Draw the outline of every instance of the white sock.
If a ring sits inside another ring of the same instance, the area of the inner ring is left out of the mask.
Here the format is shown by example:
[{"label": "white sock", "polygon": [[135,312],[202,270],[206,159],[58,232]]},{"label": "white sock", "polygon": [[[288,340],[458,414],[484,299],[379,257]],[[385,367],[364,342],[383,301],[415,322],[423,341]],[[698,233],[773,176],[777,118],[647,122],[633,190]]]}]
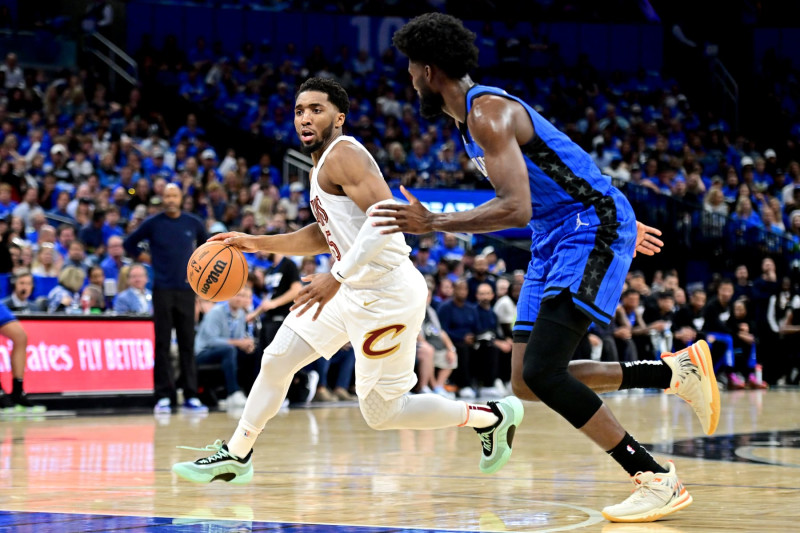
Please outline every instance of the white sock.
[{"label": "white sock", "polygon": [[469,404],[465,403],[467,410],[466,419],[462,425],[477,428],[485,428],[496,424],[499,420],[498,416],[487,405]]},{"label": "white sock", "polygon": [[253,447],[256,440],[261,432],[261,429],[256,428],[242,419],[239,423],[233,435],[227,445],[229,452],[239,458],[245,458]]},{"label": "white sock", "polygon": [[268,421],[277,414],[282,405],[295,373],[302,368],[319,357],[311,346],[288,327],[282,326],[262,356],[262,366],[248,397],[237,428],[227,445],[230,452],[240,458],[246,457],[252,448],[256,439]]}]

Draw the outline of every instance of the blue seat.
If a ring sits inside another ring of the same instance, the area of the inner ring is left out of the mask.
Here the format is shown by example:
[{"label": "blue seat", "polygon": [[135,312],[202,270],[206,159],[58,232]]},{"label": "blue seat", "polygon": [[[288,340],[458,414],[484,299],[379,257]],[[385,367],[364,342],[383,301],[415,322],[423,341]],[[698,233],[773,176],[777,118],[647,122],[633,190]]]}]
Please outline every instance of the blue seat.
[{"label": "blue seat", "polygon": [[11,273],[2,273],[0,276],[0,298],[4,298],[8,296],[11,292],[11,282],[10,284],[11,277]]},{"label": "blue seat", "polygon": [[49,276],[33,275],[33,281],[34,285],[31,298],[34,299],[42,296],[46,297],[49,293],[58,283],[58,278]]}]

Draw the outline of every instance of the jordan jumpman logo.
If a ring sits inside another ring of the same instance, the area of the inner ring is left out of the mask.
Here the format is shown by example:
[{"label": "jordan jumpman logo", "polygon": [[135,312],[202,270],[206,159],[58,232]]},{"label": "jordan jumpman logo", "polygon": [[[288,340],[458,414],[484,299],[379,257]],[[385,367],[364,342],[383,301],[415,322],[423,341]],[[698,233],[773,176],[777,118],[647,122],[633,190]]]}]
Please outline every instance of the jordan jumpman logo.
[{"label": "jordan jumpman logo", "polygon": [[582,222],[580,218],[580,213],[577,214],[576,226],[575,230],[577,231],[581,226],[589,226],[589,223],[585,222]]}]

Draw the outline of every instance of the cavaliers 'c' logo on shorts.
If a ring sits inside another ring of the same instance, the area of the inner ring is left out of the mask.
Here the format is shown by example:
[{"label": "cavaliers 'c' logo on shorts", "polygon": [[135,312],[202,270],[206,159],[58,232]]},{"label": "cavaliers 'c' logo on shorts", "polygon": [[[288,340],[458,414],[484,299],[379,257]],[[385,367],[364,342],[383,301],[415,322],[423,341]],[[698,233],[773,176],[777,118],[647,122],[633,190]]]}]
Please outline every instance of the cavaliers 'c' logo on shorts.
[{"label": "cavaliers 'c' logo on shorts", "polygon": [[390,334],[392,340],[399,335],[406,329],[406,325],[396,324],[369,331],[364,336],[364,341],[362,347],[362,352],[367,358],[376,359],[384,358],[390,356],[399,350],[401,344],[397,344],[388,348],[380,350],[375,349],[374,346]]}]

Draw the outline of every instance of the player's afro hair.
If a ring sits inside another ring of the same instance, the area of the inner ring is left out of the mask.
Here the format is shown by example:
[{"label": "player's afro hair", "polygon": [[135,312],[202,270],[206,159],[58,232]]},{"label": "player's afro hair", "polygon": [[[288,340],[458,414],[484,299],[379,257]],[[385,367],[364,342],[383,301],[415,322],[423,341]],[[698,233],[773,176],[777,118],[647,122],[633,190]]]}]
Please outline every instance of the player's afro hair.
[{"label": "player's afro hair", "polygon": [[393,35],[393,45],[413,62],[438,66],[450,79],[459,79],[478,66],[478,49],[474,43],[476,35],[464,27],[461,21],[453,16],[440,13],[427,13],[411,20]]},{"label": "player's afro hair", "polygon": [[315,77],[312,77],[303,82],[295,94],[295,100],[302,93],[308,91],[316,91],[324,93],[328,96],[329,101],[342,113],[346,115],[349,113],[349,97],[346,91],[341,84],[331,79]]}]

